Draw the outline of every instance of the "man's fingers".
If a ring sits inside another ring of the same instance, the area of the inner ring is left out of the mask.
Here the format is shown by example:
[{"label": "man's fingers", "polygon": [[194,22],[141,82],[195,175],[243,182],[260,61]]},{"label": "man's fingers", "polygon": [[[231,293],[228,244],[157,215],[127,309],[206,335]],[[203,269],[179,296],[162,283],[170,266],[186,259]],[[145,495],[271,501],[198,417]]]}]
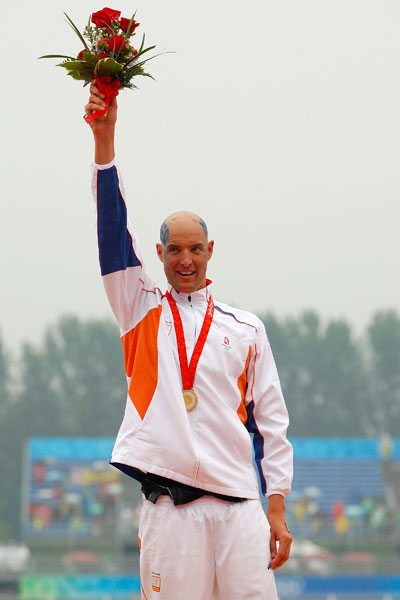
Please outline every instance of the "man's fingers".
[{"label": "man's fingers", "polygon": [[101,110],[104,116],[99,120],[90,120],[90,126],[93,131],[101,131],[105,134],[109,129],[112,134],[116,124],[118,104],[115,97],[109,101],[105,102],[106,97],[98,88],[94,80],[90,85],[90,93],[88,101],[84,108],[86,117]]},{"label": "man's fingers", "polygon": [[91,83],[89,90],[90,90],[91,95],[99,97],[103,99],[105,98],[104,94],[102,94],[94,83]]},{"label": "man's fingers", "polygon": [[279,549],[275,557],[273,557],[271,552],[271,568],[274,569],[281,567],[289,558],[290,554],[291,544],[292,540],[290,535],[288,538],[280,540]]},{"label": "man's fingers", "polygon": [[93,112],[97,110],[104,110],[106,107],[104,103],[104,105],[94,104],[90,102],[87,104],[85,106],[85,113],[88,115]]},{"label": "man's fingers", "polygon": [[90,114],[94,111],[101,110],[105,110],[106,106],[103,100],[105,97],[105,95],[101,93],[95,84],[91,82],[90,89],[90,96],[88,102],[85,106],[85,110],[86,114]]},{"label": "man's fingers", "polygon": [[105,103],[103,101],[97,102],[93,102],[89,101],[89,103],[85,106],[85,110],[86,114],[89,114],[94,111],[100,110],[104,110],[106,107]]},{"label": "man's fingers", "polygon": [[[93,104],[103,105],[104,103],[103,98],[93,94],[91,94],[89,98],[89,103],[95,103]],[[102,95],[103,97],[105,96],[103,95]]]},{"label": "man's fingers", "polygon": [[270,545],[270,549],[271,559],[272,560],[276,557],[277,553],[277,549],[276,540],[275,534],[271,531]]},{"label": "man's fingers", "polygon": [[279,550],[278,553],[275,558],[271,562],[271,569],[274,570],[280,567],[288,560],[289,556],[288,554],[286,555],[282,553],[282,555]]}]

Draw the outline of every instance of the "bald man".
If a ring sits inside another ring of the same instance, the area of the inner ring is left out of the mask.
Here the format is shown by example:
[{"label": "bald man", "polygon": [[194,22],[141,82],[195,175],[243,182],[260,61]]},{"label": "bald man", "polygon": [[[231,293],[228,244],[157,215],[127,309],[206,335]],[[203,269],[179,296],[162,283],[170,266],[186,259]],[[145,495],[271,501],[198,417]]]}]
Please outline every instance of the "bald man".
[{"label": "bald man", "polygon": [[[207,267],[213,253],[214,242],[208,238],[207,225],[198,215],[184,210],[170,215],[161,226],[157,254],[163,264],[168,286],[164,294],[146,272],[136,237],[128,219],[122,180],[115,158],[114,139],[117,105],[114,98],[104,121],[94,120],[91,124],[95,142],[92,187],[97,210],[100,266],[108,299],[120,327],[128,389],[125,413],[112,455],[111,464],[141,482],[143,497],[139,535],[142,599],[195,600],[277,599],[273,571],[289,558],[291,536],[286,526],[284,497],[289,493],[292,479],[292,448],[286,438],[288,417],[275,364],[262,322],[254,315],[219,302],[213,298]],[[93,84],[86,108],[87,114],[104,106],[103,97]],[[258,480],[253,464],[253,446],[262,492],[268,499],[267,519],[261,506]]]}]

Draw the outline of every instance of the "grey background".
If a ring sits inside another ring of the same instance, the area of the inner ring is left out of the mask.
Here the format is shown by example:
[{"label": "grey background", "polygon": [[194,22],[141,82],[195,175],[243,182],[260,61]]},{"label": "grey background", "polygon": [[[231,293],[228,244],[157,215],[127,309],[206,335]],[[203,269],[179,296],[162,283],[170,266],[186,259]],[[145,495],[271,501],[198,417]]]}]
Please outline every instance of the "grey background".
[{"label": "grey background", "polygon": [[[201,213],[216,244],[208,275],[215,281],[215,297],[258,313],[273,310],[280,316],[314,307],[324,318],[345,316],[360,332],[376,308],[400,308],[399,197],[399,99],[400,5],[397,0],[317,0],[192,2],[156,0],[132,4],[124,0],[110,4],[128,18],[137,7],[138,41],[146,31],[148,42],[177,52],[155,59],[148,68],[158,81],[140,80],[140,91],[122,91],[119,97],[120,110],[117,150],[127,190],[130,216],[137,230],[149,272],[164,286],[162,267],[154,253],[160,223],[167,214],[183,208]],[[111,315],[99,277],[94,213],[89,186],[89,168],[93,155],[91,133],[82,118],[88,90],[67,77],[54,61],[38,61],[37,56],[49,53],[76,54],[81,48],[79,41],[63,19],[64,9],[82,31],[90,13],[103,7],[84,0],[43,0],[40,4],[23,1],[2,8],[3,23],[1,39],[3,61],[1,103],[2,124],[0,258],[2,279],[0,328],[8,346],[15,349],[22,340],[38,341],[45,327],[63,313],[75,313],[85,318]]]}]

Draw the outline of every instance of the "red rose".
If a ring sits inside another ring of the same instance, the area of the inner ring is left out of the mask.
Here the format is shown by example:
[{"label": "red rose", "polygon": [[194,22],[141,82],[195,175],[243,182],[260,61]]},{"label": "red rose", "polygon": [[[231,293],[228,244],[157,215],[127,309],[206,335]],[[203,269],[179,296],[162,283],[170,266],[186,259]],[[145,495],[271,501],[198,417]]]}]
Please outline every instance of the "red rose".
[{"label": "red rose", "polygon": [[115,35],[113,35],[107,42],[107,46],[108,50],[116,52],[118,52],[122,51],[125,47],[125,41],[123,36]]},{"label": "red rose", "polygon": [[85,52],[85,48],[84,50],[81,50],[78,54],[77,58],[80,60],[83,58],[83,53]]},{"label": "red rose", "polygon": [[107,58],[109,57],[109,53],[107,52],[101,52],[97,54],[98,57],[102,59],[103,58]]},{"label": "red rose", "polygon": [[[120,26],[122,30],[126,33],[129,25],[130,19],[125,18],[121,17],[120,22]],[[140,24],[133,20],[131,26],[130,25],[129,35],[133,35],[135,30]]]},{"label": "red rose", "polygon": [[110,8],[105,7],[101,10],[92,14],[92,19],[91,17],[92,22],[98,27],[106,27],[110,24],[112,20],[118,20],[120,16],[121,12]]}]

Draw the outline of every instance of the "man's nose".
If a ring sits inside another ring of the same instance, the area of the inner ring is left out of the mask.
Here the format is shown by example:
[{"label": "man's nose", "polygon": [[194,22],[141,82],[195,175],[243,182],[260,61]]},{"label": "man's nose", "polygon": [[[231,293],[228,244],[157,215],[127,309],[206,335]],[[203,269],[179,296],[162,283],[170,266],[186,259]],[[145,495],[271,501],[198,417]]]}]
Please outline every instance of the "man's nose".
[{"label": "man's nose", "polygon": [[186,267],[190,266],[192,262],[192,259],[189,251],[183,251],[181,255],[181,264]]}]

